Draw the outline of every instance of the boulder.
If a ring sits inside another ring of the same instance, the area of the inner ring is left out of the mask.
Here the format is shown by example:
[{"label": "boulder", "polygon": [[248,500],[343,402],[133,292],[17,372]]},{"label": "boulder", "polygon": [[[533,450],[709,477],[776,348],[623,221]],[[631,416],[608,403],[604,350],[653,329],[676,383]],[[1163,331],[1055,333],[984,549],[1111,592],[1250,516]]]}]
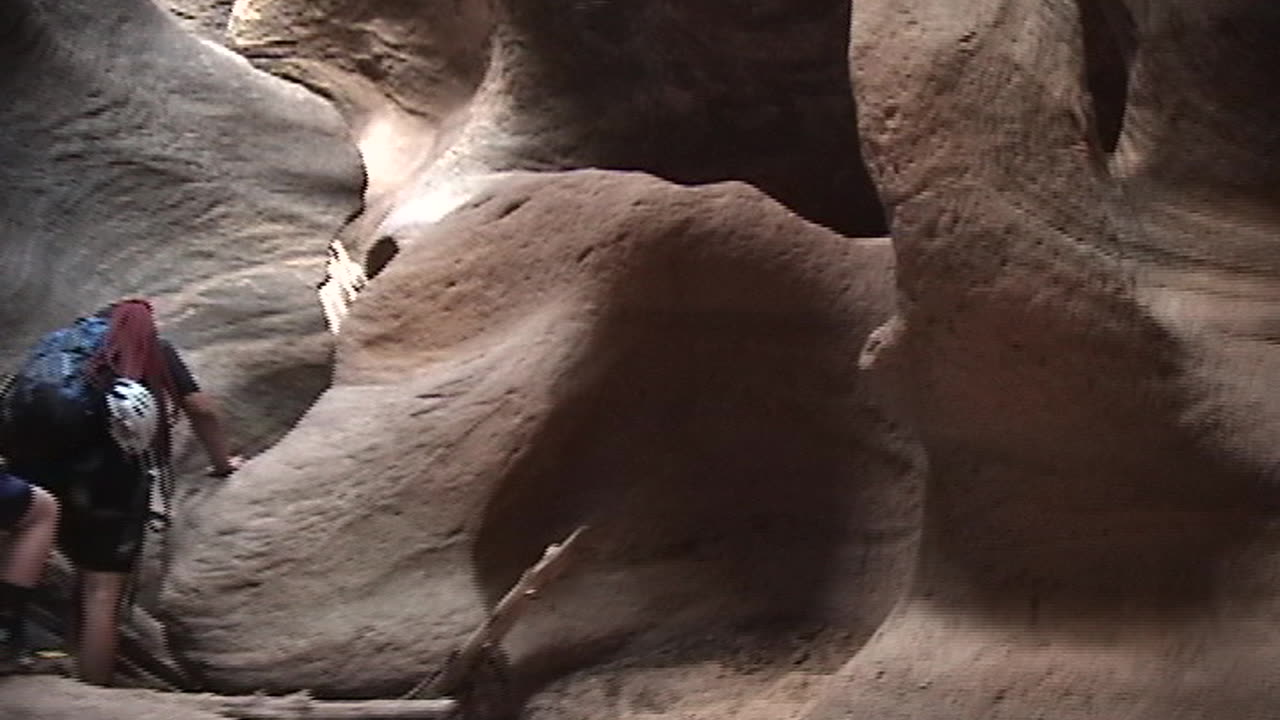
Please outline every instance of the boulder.
[{"label": "boulder", "polygon": [[[335,381],[292,432],[180,517],[171,576],[163,601],[175,652],[208,687],[222,691],[311,689],[326,695],[394,695],[436,668],[543,549],[580,525],[590,525],[581,557],[519,623],[504,645],[517,677],[535,684],[613,651],[639,653],[665,643],[754,632],[789,639],[804,622],[838,628],[846,649],[878,622],[903,586],[915,541],[919,460],[913,443],[885,415],[856,370],[859,347],[889,310],[892,265],[887,240],[846,238],[797,218],[763,194],[738,182],[686,189],[640,173],[583,172],[508,176],[442,222],[409,238],[353,306],[340,339]],[[802,672],[809,662],[792,647],[757,652],[756,666]],[[710,672],[696,664],[719,651],[709,644],[691,651],[690,675]],[[720,694],[741,701],[744,685],[721,683]]]}]

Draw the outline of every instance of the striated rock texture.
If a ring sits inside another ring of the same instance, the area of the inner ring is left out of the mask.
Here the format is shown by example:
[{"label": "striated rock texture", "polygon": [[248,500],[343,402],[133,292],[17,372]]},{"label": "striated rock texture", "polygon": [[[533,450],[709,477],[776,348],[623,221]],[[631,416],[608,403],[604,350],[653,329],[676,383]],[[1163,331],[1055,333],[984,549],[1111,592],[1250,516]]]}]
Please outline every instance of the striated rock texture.
[{"label": "striated rock texture", "polygon": [[928,451],[930,471],[919,569],[909,596],[844,671],[841,687],[805,715],[812,720],[843,718],[1259,718],[1274,716],[1277,610],[1276,486],[1268,477],[1277,460],[1275,386],[1280,377],[1275,329],[1280,273],[1275,206],[1280,145],[1280,104],[1266,92],[1275,65],[1280,9],[1267,2],[1027,2],[992,0],[954,5],[923,0],[859,1],[855,9],[851,57],[869,166],[891,214],[898,273],[899,312],[869,343],[865,363],[912,417]]},{"label": "striated rock texture", "polygon": [[[499,0],[346,3],[240,0],[232,14],[232,40],[257,63],[327,93],[347,119],[369,179],[361,209],[358,156],[335,112],[313,96],[185,34],[150,2],[22,1],[0,10],[0,131],[1,358],[11,359],[36,333],[121,293],[152,293],[208,384],[231,393],[250,447],[272,442],[328,383],[328,347],[312,292],[329,238],[359,208],[342,236],[374,277],[343,328],[334,383],[290,434],[230,481],[189,498],[171,538],[172,571],[160,600],[175,653],[198,684],[231,691],[312,689],[326,695],[394,695],[436,667],[545,545],[588,523],[588,553],[505,642],[533,717],[862,718],[1273,718],[1280,538],[1276,535],[1280,287],[1280,102],[1270,95],[1280,10],[1265,0],[971,0],[859,0],[852,13],[843,0],[750,3]],[[200,22],[226,4],[180,1],[174,9]],[[839,236],[881,230],[884,201],[894,242]],[[852,655],[829,693],[815,681]]]},{"label": "striated rock texture", "polygon": [[[176,651],[209,687],[228,690],[311,688],[325,694],[397,693],[437,666],[544,547],[584,522],[591,526],[584,559],[524,618],[505,646],[523,679],[543,677],[625,646],[635,652],[671,639],[709,638],[749,626],[786,639],[800,623],[832,624],[845,633],[842,653],[879,621],[906,580],[916,528],[916,453],[869,396],[856,369],[857,352],[870,329],[887,317],[892,271],[887,241],[847,239],[797,218],[756,190],[735,182],[688,190],[639,173],[584,172],[512,176],[408,243],[360,297],[345,325],[334,383],[291,434],[183,517],[165,603]],[[816,641],[812,653],[763,653],[757,664],[802,673],[824,654]],[[740,683],[719,690],[739,701],[748,694]]]},{"label": "striated rock texture", "polygon": [[642,170],[685,184],[738,178],[752,183],[801,215],[847,234],[880,235],[884,226],[879,205],[860,160],[845,53],[849,8],[847,0],[739,3],[510,0],[414,3],[391,1],[341,5],[284,0],[249,0],[238,7],[232,27],[236,47],[265,65],[323,88],[349,110],[371,173],[366,236],[349,239],[361,251],[379,234],[394,234],[420,223],[434,221],[477,191],[475,175],[512,169],[553,170],[592,167]]},{"label": "striated rock texture", "polygon": [[488,63],[489,37],[495,20],[489,0],[380,1],[376,2],[241,0],[233,10],[229,30],[233,47],[267,70],[298,80],[321,91],[341,108],[359,145],[368,175],[366,216],[347,240],[356,244],[383,217],[404,186],[435,159],[451,126],[456,125],[484,75]]},{"label": "striated rock texture", "polygon": [[438,122],[468,100],[481,80],[487,65],[489,35],[495,22],[489,0],[431,0],[423,3],[392,0],[348,4],[334,0],[307,3],[272,0],[241,0],[232,12],[231,29],[236,48],[273,71],[298,77],[316,85],[327,86],[337,100],[360,104],[375,95],[410,114]]},{"label": "striated rock texture", "polygon": [[361,173],[358,156],[337,113],[305,89],[261,72],[230,52],[192,37],[150,0],[97,3],[73,1],[18,0],[0,8],[0,93],[6,100],[0,111],[0,284],[0,361],[11,367],[35,337],[122,295],[144,294],[156,298],[168,335],[184,350],[207,389],[229,400],[237,446],[252,451],[279,436],[328,382],[330,345],[312,288],[322,277],[327,242],[360,204]]},{"label": "striated rock texture", "polygon": [[226,43],[227,31],[234,0],[157,0],[157,2],[168,9],[178,20],[181,26],[200,37],[219,43]]}]

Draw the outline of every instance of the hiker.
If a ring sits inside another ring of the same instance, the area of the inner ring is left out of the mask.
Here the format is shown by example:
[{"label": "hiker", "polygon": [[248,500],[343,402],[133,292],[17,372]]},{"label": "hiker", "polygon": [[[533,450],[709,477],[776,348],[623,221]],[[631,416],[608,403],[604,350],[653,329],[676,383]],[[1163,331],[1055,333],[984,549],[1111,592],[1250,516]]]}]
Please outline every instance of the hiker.
[{"label": "hiker", "polygon": [[[125,299],[41,342],[29,363],[31,380],[20,372],[7,400],[16,435],[27,437],[19,446],[34,452],[10,458],[14,472],[51,491],[60,501],[63,516],[57,543],[79,572],[79,622],[77,626],[77,675],[86,682],[107,685],[111,679],[119,640],[118,631],[128,579],[142,547],[149,511],[152,480],[170,460],[171,427],[176,418],[175,409],[182,409],[212,463],[210,475],[225,477],[237,469],[242,459],[231,454],[218,413],[172,345],[158,336],[150,303],[142,299]],[[73,366],[74,379],[48,381],[51,370],[41,370],[42,358],[52,355],[59,361],[42,363],[65,373]],[[87,421],[79,396],[97,397],[96,413]],[[49,453],[51,439],[60,449]]]},{"label": "hiker", "polygon": [[29,598],[40,578],[51,552],[58,521],[58,503],[51,494],[0,468],[0,531],[10,534],[7,556],[0,568],[0,673],[29,664],[26,630],[26,612]]}]

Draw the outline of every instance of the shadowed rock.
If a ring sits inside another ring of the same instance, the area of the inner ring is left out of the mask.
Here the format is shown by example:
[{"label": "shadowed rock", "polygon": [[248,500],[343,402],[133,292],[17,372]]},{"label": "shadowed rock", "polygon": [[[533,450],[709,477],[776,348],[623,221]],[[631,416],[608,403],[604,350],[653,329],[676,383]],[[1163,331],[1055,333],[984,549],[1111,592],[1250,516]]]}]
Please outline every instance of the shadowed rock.
[{"label": "shadowed rock", "polygon": [[1267,667],[1274,664],[1275,592],[1274,487],[1263,479],[1277,461],[1274,393],[1264,390],[1280,379],[1273,333],[1278,282],[1274,201],[1280,106],[1260,89],[1269,81],[1280,14],[1270,3],[1029,3],[994,1],[954,6],[925,2],[858,2],[851,56],[869,165],[891,211],[900,290],[899,312],[868,349],[866,365],[889,386],[923,438],[930,465],[920,563],[911,594],[846,669],[842,686],[806,717],[1009,717],[1258,718],[1274,714]]},{"label": "shadowed rock", "polygon": [[225,720],[225,716],[204,711],[193,702],[181,696],[165,695],[148,691],[103,689],[60,678],[38,677],[0,677],[0,690],[5,702],[0,708],[0,718],[7,720],[25,720],[29,718],[44,720]]}]

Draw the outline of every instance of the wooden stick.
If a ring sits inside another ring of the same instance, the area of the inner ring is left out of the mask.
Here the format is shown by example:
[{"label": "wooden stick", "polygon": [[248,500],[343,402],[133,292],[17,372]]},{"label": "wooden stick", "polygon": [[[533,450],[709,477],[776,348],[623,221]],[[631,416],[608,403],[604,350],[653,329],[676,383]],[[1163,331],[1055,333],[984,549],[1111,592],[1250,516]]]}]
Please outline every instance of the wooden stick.
[{"label": "wooden stick", "polygon": [[424,696],[438,697],[455,692],[482,657],[486,649],[499,642],[509,631],[531,601],[563,572],[572,556],[570,551],[588,527],[580,526],[561,543],[549,545],[537,563],[527,569],[450,660],[439,674],[425,679],[406,694],[406,699]]},{"label": "wooden stick", "polygon": [[199,703],[204,709],[236,720],[439,720],[456,717],[457,703],[451,699],[334,701],[315,700],[304,693],[281,697],[255,696],[234,697],[226,696],[202,696]]}]

